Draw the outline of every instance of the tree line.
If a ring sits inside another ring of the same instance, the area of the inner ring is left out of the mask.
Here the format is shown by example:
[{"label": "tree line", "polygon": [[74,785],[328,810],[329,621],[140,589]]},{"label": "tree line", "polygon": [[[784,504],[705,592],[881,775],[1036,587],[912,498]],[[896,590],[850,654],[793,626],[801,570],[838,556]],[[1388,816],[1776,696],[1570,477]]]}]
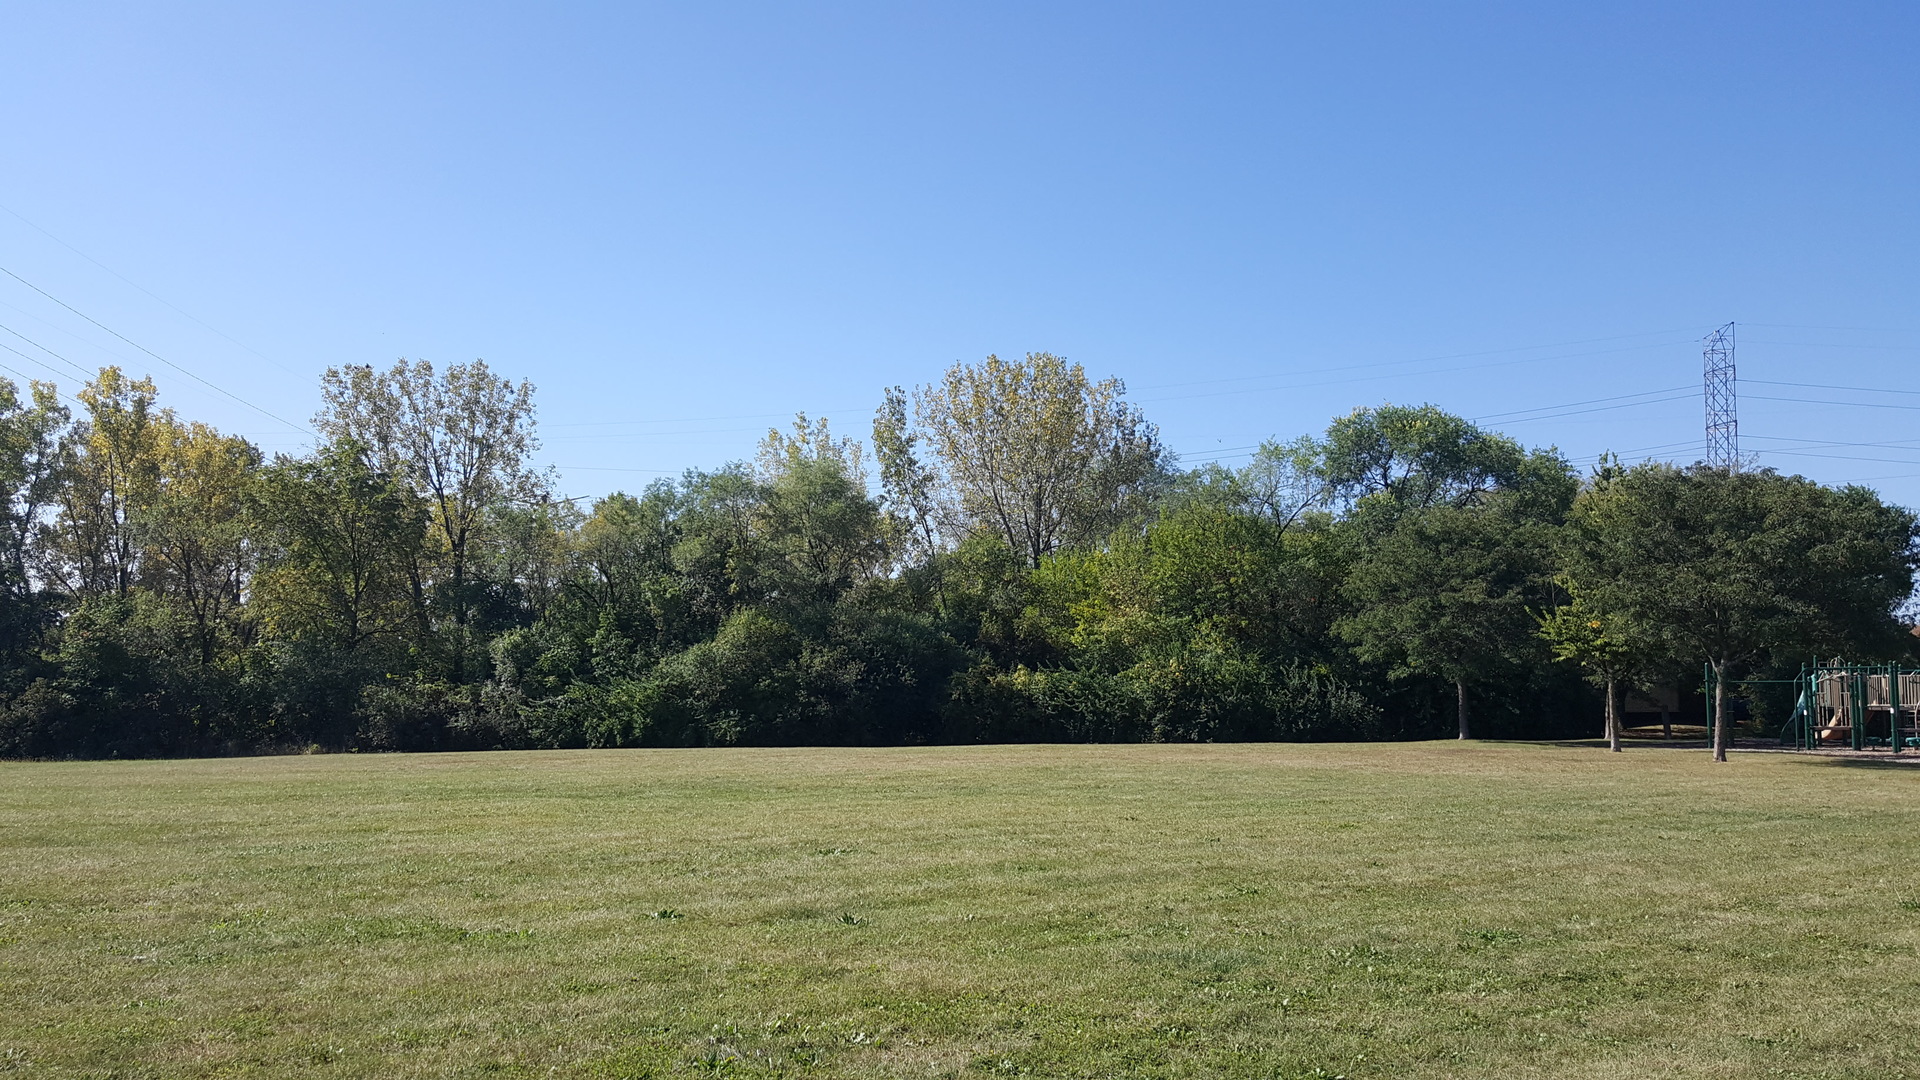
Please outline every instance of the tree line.
[{"label": "tree line", "polygon": [[[65,404],[52,384],[0,382],[0,485],[6,490],[0,621],[0,757],[98,757],[280,751],[1027,741],[1284,740],[1586,735],[1599,723],[1618,746],[1620,696],[1630,688],[1696,684],[1703,663],[1728,676],[1792,669],[1812,655],[1908,656],[1914,645],[1897,614],[1912,590],[1920,525],[1864,487],[1831,488],[1777,473],[1606,461],[1583,477],[1554,449],[1532,449],[1431,406],[1361,408],[1317,435],[1264,444],[1245,467],[1182,468],[1120,383],[1041,352],[955,365],[936,384],[885,390],[866,444],[805,416],[764,439],[755,458],[579,504],[530,463],[538,448],[533,389],[475,364],[350,366],[325,373],[313,451],[277,456],[160,406],[153,383],[107,367]],[[1760,694],[1748,704],[1762,720],[1784,707]]]}]

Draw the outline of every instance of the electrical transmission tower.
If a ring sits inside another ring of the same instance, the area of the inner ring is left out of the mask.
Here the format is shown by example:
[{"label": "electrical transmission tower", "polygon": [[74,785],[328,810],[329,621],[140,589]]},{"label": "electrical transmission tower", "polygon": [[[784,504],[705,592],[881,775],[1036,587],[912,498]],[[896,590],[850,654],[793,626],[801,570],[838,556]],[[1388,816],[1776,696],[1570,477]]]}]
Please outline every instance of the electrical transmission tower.
[{"label": "electrical transmission tower", "polygon": [[1730,322],[1715,331],[1705,339],[1703,348],[1706,449],[1706,464],[1735,473],[1741,468],[1738,440],[1736,404],[1735,337],[1734,324]]}]

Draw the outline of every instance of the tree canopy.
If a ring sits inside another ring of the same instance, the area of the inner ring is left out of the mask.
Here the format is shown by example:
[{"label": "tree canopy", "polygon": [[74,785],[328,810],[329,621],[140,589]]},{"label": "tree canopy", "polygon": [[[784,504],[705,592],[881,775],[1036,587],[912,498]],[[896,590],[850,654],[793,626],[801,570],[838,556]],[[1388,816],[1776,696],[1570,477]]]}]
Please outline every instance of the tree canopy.
[{"label": "tree canopy", "polygon": [[1815,652],[1911,660],[1915,641],[1894,618],[1915,573],[1915,517],[1860,488],[1826,488],[1797,477],[1653,464],[1577,477],[1555,450],[1529,447],[1431,406],[1377,406],[1334,419],[1323,432],[1268,441],[1245,466],[1181,469],[1122,385],[1048,353],[955,365],[934,385],[885,390],[866,445],[809,416],[768,432],[754,457],[587,502],[557,499],[536,467],[534,390],[475,364],[335,367],[323,379],[316,446],[270,458],[246,441],[166,409],[153,382],[107,367],[63,405],[54,386],[0,384],[0,755],[44,757],[154,755],[284,750],[1071,740],[1378,739],[1588,734],[1599,716],[1618,745],[1618,691],[1710,664],[1723,673],[1789,670]]}]

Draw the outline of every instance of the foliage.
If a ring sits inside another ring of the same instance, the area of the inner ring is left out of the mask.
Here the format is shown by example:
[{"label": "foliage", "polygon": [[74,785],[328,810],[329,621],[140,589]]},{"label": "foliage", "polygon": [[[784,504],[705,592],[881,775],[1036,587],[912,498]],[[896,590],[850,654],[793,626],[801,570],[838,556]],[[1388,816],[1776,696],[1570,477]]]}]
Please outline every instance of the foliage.
[{"label": "foliage", "polygon": [[935,492],[931,510],[945,536],[956,537],[982,532],[999,537],[1032,567],[1059,547],[1091,544],[1144,506],[1168,465],[1156,429],[1137,408],[1123,401],[1124,387],[1117,379],[1090,381],[1082,367],[1048,353],[1029,353],[1022,361],[1005,361],[992,354],[979,365],[956,363],[938,384],[920,388],[914,395],[916,427],[935,457],[927,474],[897,457],[909,443],[895,411],[885,411],[875,440],[892,456],[900,498],[910,505],[923,482]]},{"label": "foliage", "polygon": [[84,412],[70,417],[51,386],[0,387],[0,480],[7,488],[0,587],[0,755],[40,757],[173,755],[297,749],[421,750],[1039,741],[1381,740],[1438,734],[1451,710],[1465,734],[1469,690],[1480,729],[1535,737],[1580,730],[1594,698],[1565,658],[1602,683],[1663,678],[1702,660],[1778,665],[1813,649],[1870,653],[1906,648],[1890,613],[1912,586],[1914,518],[1858,489],[1829,490],[1795,478],[1609,466],[1582,489],[1563,461],[1430,407],[1360,409],[1318,435],[1266,443],[1246,467],[1175,471],[1154,430],[1118,385],[1042,352],[1019,361],[956,365],[937,386],[887,391],[874,425],[875,489],[864,447],[806,416],[766,437],[756,458],[581,504],[553,499],[534,453],[532,390],[475,365],[334,368],[324,379],[319,446],[267,462],[253,445],[161,408],[153,384],[110,368],[76,394]]}]

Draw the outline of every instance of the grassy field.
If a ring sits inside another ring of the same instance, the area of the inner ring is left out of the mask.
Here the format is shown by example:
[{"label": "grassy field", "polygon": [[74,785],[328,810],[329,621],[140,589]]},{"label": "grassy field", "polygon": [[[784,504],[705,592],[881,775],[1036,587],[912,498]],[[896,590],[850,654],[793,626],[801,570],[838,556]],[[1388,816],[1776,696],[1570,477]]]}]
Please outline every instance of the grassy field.
[{"label": "grassy field", "polygon": [[0,765],[0,1071],[27,1077],[763,1076],[1518,1077],[1920,1077],[1920,771],[1752,753],[1716,768],[1698,751],[1485,744],[565,752]]}]

